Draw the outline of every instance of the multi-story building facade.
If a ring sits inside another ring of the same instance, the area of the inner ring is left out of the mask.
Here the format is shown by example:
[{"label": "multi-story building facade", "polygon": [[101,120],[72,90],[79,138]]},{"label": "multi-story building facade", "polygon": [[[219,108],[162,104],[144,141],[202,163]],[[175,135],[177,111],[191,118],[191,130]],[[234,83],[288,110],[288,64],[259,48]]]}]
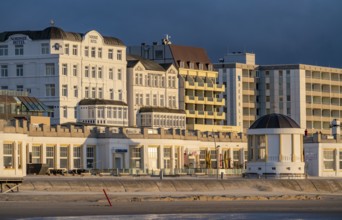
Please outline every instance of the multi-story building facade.
[{"label": "multi-story building facade", "polygon": [[[257,92],[256,87],[256,67],[254,54],[246,54],[246,57],[236,53],[228,55],[224,58],[226,62],[218,64],[214,64],[219,73],[218,82],[221,84],[225,85],[225,90],[221,97],[226,101],[222,111],[227,114],[224,124],[238,126],[241,132],[249,128],[256,119]],[[245,62],[243,63],[231,63],[233,62]]]},{"label": "multi-story building facade", "polygon": [[[230,168],[244,168],[247,157],[247,148],[246,137],[241,134],[216,132],[190,132],[185,130],[175,129],[170,130],[147,128],[125,128],[119,129],[106,127],[95,129],[85,126],[76,127],[72,125],[66,126],[51,126],[47,125],[39,126],[28,125],[17,120],[11,126],[5,120],[0,120],[0,177],[10,177],[26,175],[27,164],[45,164],[50,169],[72,170],[77,169],[113,169],[123,171],[129,169],[130,174],[157,172],[162,169],[166,174],[185,173],[184,168],[189,168],[191,172],[195,172],[194,168],[202,168],[209,174],[216,174],[217,171],[232,174]],[[215,170],[218,164],[220,170]]]},{"label": "multi-story building facade", "polygon": [[[220,82],[227,83],[226,96],[226,111],[229,116],[227,122],[228,125],[240,125],[241,122],[245,131],[255,119],[266,114],[275,113],[283,114],[291,117],[303,128],[307,129],[307,132],[312,134],[318,131],[329,135],[331,122],[335,119],[341,120],[342,116],[342,69],[301,64],[275,65],[255,65],[249,57],[255,55],[251,54],[236,53],[236,56],[244,57],[246,58],[232,59],[226,56],[222,63],[215,64],[215,68],[219,70]],[[238,60],[241,61],[246,61],[246,63],[233,63]]]},{"label": "multi-story building facade", "polygon": [[306,128],[308,133],[312,134],[318,131],[327,134],[331,134],[331,122],[335,119],[341,120],[342,116],[342,69],[324,67],[300,64],[295,65],[273,65],[260,67],[259,89],[260,99],[260,114],[264,114],[268,112],[278,112],[289,115],[299,123],[302,128]]},{"label": "multi-story building facade", "polygon": [[4,32],[0,33],[0,88],[22,91],[28,91],[32,96],[36,97],[53,110],[51,114],[52,119],[51,122],[55,124],[67,122],[76,122],[78,118],[77,111],[78,102],[84,99],[93,98],[115,100],[126,102],[126,48],[122,41],[113,37],[106,37],[93,30],[83,34],[68,32],[56,27],[50,27],[40,31],[24,31]]},{"label": "multi-story building facade", "polygon": [[225,105],[225,100],[219,95],[226,90],[223,85],[217,83],[218,72],[213,69],[213,66],[204,49],[195,47],[174,45],[166,38],[161,46],[156,42],[151,45],[145,45],[128,47],[128,53],[135,54],[159,63],[171,63],[175,65],[178,70],[179,76],[179,108],[186,110],[186,121],[187,129],[206,131],[233,131],[240,130],[235,126],[224,126],[223,121],[227,118],[224,112],[220,111],[220,108]]},{"label": "multi-story building facade", "polygon": [[127,55],[127,96],[129,108],[129,126],[148,127],[153,127],[176,128],[185,129],[185,111],[180,109],[178,103],[178,72],[173,64],[167,65],[159,64],[153,61],[134,55]]}]

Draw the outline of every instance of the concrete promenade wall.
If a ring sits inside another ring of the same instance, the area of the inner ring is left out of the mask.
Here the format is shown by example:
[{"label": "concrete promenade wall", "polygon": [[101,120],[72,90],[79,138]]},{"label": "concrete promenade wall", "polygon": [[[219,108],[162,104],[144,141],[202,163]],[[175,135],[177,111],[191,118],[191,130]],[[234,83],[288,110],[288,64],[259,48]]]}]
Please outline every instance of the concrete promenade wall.
[{"label": "concrete promenade wall", "polygon": [[170,192],[214,192],[231,193],[235,190],[255,190],[269,192],[291,191],[301,193],[342,193],[342,179],[308,179],[302,180],[268,179],[241,179],[227,180],[205,179],[166,179],[162,180],[156,179],[142,179],[104,178],[76,178],[49,178],[39,179],[31,178],[25,179],[20,189],[23,191],[39,191],[62,192],[102,192],[102,189],[106,189],[109,192]]}]

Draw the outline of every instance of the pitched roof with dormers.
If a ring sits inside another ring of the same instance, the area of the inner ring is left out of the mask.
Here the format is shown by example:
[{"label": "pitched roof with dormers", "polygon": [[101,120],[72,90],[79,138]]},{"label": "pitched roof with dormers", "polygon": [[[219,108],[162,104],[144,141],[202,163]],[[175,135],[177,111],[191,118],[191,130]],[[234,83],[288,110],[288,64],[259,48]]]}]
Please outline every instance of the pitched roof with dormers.
[{"label": "pitched roof with dormers", "polygon": [[179,62],[184,62],[184,66],[185,68],[189,68],[189,63],[193,63],[194,64],[194,68],[196,69],[200,68],[197,66],[200,64],[204,64],[203,69],[207,69],[207,65],[211,64],[211,62],[205,50],[205,49],[196,47],[186,46],[175,45],[171,44],[172,45],[169,45],[173,58],[178,68],[179,66]]},{"label": "pitched roof with dormers", "polygon": [[[62,29],[58,27],[48,27],[41,31],[12,31],[4,32],[0,33],[0,42],[2,42],[6,41],[9,37],[13,35],[20,34],[27,35],[30,39],[35,40],[65,40],[72,41],[81,42],[85,34],[72,32],[66,32]],[[116,46],[124,46],[124,44],[120,39],[113,37],[107,37],[103,36],[104,40],[104,44]]]},{"label": "pitched roof with dormers", "polygon": [[127,67],[130,68],[134,67],[139,61],[142,64],[146,70],[161,71],[165,72],[165,70],[168,70],[164,68],[164,67],[157,63],[151,60],[146,59],[136,55],[127,55]]}]

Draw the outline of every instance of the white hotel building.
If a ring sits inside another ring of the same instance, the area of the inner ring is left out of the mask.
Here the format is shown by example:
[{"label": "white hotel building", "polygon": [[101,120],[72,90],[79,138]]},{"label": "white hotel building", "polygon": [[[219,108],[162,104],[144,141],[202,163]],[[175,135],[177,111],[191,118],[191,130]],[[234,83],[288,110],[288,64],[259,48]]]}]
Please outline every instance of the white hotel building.
[{"label": "white hotel building", "polygon": [[[42,101],[53,110],[51,121],[54,125],[66,122],[89,121],[93,120],[96,123],[93,117],[81,118],[78,109],[78,103],[83,99],[100,99],[120,101],[127,104],[126,95],[126,47],[121,40],[113,37],[105,37],[93,30],[83,34],[68,32],[56,27],[49,27],[41,31],[22,31],[4,32],[0,33],[0,89],[5,89],[23,91],[28,91],[30,95],[36,97]],[[127,114],[127,108],[123,106],[115,106],[118,110],[126,113],[120,114],[122,117]],[[123,121],[128,120],[123,118],[115,121]],[[127,125],[127,121],[119,125]]]},{"label": "white hotel building", "polygon": [[283,114],[289,116],[293,119],[310,134],[317,132],[321,132],[324,134],[331,134],[330,124],[335,119],[342,121],[342,69],[301,64],[271,65],[259,65],[255,64],[255,55],[248,53],[238,53],[226,55],[221,63],[214,64],[219,73],[219,82],[227,85],[226,90],[223,96],[226,100],[226,105],[224,110],[227,114],[227,125],[243,126],[244,131],[251,126],[254,120],[266,114],[275,113]]},{"label": "white hotel building", "polygon": [[141,57],[133,55],[127,55],[127,96],[129,108],[129,126],[146,127],[153,127],[157,128],[161,127],[166,128],[176,128],[185,129],[186,125],[186,116],[184,110],[179,109],[178,72],[176,68],[173,64],[159,64],[153,61],[145,59]]}]

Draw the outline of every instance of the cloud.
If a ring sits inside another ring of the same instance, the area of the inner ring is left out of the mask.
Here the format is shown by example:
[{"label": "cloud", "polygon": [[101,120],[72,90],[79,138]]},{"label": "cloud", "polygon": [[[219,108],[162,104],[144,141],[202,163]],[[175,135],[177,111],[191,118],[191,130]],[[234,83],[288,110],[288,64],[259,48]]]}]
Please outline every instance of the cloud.
[{"label": "cloud", "polygon": [[228,51],[247,51],[256,53],[257,62],[261,64],[290,63],[304,63],[338,67],[342,67],[341,53],[342,49],[342,12],[342,1],[338,0],[321,1],[317,0],[290,0],[284,1],[262,0],[255,1],[251,0],[240,1],[220,0],[175,0],[171,1],[157,0],[133,1],[135,0],[114,1],[99,0],[95,1],[83,0],[47,0],[28,1],[24,0],[2,1],[3,10],[0,16],[0,26],[2,31],[15,30],[37,30],[42,29],[49,25],[50,19],[55,19],[56,25],[68,31],[85,32],[94,29],[105,35],[112,35],[120,38],[128,45],[135,45],[145,42],[149,43],[160,40],[165,34],[171,34],[173,43],[177,44],[198,46],[206,49],[214,63]]}]

